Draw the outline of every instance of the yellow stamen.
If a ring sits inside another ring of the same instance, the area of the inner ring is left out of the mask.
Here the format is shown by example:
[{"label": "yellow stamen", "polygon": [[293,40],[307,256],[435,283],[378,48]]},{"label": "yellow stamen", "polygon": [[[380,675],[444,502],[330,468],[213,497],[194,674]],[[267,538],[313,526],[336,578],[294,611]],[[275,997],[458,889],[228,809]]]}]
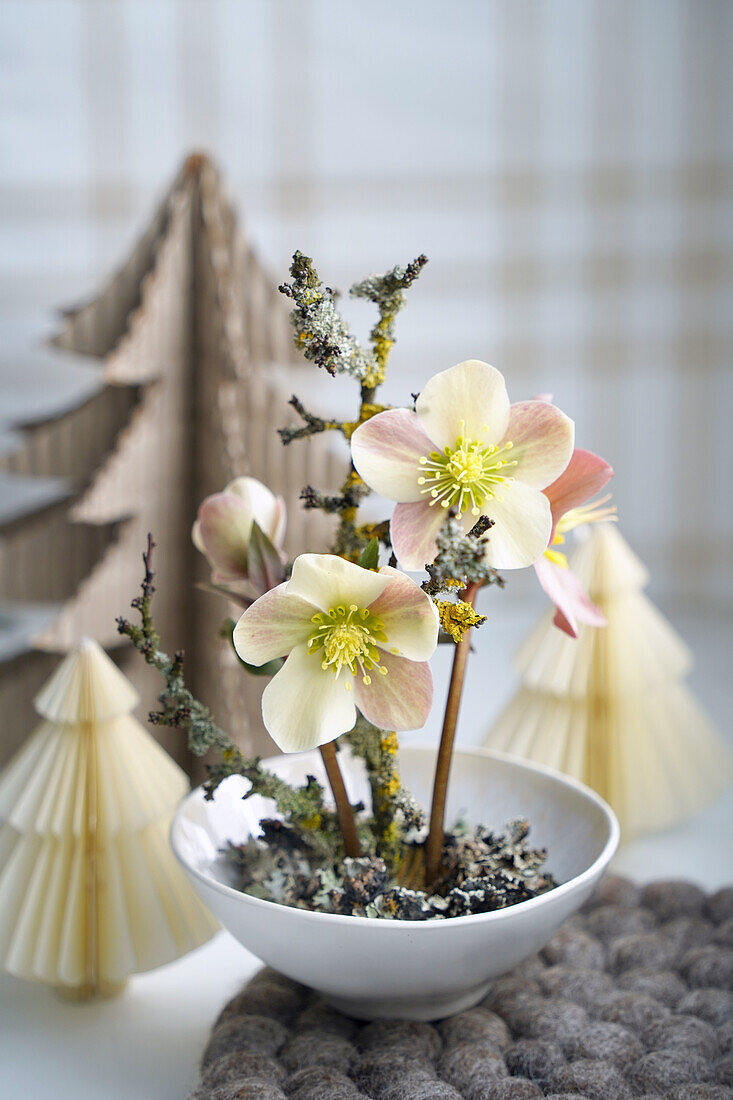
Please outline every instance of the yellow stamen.
[{"label": "yellow stamen", "polygon": [[[308,640],[308,651],[321,657],[321,667],[324,671],[332,669],[337,679],[344,667],[353,675],[360,674],[364,685],[369,686],[372,682],[370,674],[375,668],[384,676],[388,670],[380,665],[380,653],[376,643],[384,644],[388,639],[382,622],[366,608],[360,608],[355,604],[339,605],[326,612],[318,612],[312,616],[311,621],[315,627]],[[349,679],[345,683],[346,690],[351,690],[352,685]]]},{"label": "yellow stamen", "polygon": [[478,516],[486,499],[502,500],[496,490],[503,482],[510,482],[514,479],[502,471],[517,465],[516,461],[507,457],[514,445],[510,440],[499,447],[464,438],[465,423],[462,419],[460,423],[460,432],[454,448],[445,447],[442,453],[435,451],[420,458],[418,483],[423,494],[430,494],[430,506],[438,505],[445,509],[456,506],[461,513],[469,509],[474,516]]}]

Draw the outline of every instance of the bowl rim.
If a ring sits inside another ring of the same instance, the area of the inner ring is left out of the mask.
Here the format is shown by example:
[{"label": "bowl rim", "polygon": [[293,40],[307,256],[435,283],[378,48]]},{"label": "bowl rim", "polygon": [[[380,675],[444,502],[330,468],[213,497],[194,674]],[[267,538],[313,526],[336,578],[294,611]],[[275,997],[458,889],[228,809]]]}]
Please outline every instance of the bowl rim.
[{"label": "bowl rim", "polygon": [[[188,862],[180,850],[177,832],[188,803],[201,798],[203,785],[199,785],[184,796],[174,813],[169,832],[169,841],[174,854],[185,870],[211,889],[230,899],[236,899],[264,914],[274,907],[292,913],[295,919],[323,924],[390,929],[402,929],[414,933],[416,928],[432,929],[500,922],[519,912],[527,913],[552,899],[559,899],[576,890],[607,867],[619,844],[620,826],[614,811],[604,799],[588,786],[554,768],[511,754],[480,746],[456,747],[455,755],[499,760],[548,777],[571,789],[600,810],[608,828],[608,836],[600,853],[588,867],[577,875],[545,893],[499,910],[435,920],[401,920],[326,913],[299,908],[255,897],[226,884]],[[407,753],[434,754],[435,750],[428,744],[400,745],[399,754]],[[275,756],[262,759],[263,766],[283,756]],[[385,934],[398,935],[402,933],[385,931]],[[306,752],[286,755],[301,756]]]}]

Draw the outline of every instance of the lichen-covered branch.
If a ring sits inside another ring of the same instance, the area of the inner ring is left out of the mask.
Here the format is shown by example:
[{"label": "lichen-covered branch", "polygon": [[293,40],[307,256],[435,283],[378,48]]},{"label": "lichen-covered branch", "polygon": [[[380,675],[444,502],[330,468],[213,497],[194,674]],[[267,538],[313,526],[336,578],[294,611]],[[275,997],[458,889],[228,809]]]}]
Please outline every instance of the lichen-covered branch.
[{"label": "lichen-covered branch", "polygon": [[383,858],[391,874],[396,873],[404,855],[405,839],[408,833],[416,831],[425,824],[424,813],[400,780],[397,765],[398,740],[395,733],[378,729],[360,715],[354,728],[347,736],[353,752],[364,761],[372,798],[372,825],[376,855]]},{"label": "lichen-covered branch", "polygon": [[152,557],[155,544],[149,534],[147,548],[143,555],[144,575],[141,587],[142,594],[133,599],[132,606],[140,614],[140,626],[122,617],[117,618],[118,631],[129,638],[148,663],[162,675],[165,685],[159,697],[160,708],[149,715],[149,721],[155,725],[175,727],[186,734],[189,749],[197,756],[203,756],[212,748],[221,754],[221,761],[207,766],[208,777],[205,787],[209,799],[219,784],[230,775],[241,775],[251,783],[249,794],[257,794],[274,800],[283,817],[304,828],[322,833],[328,842],[336,832],[334,814],[324,809],[322,787],[311,777],[303,787],[295,788],[261,766],[259,759],[245,757],[228,734],[215,723],[208,708],[194,696],[185,683],[183,652],[178,650],[172,657],[162,650],[152,615],[152,598],[155,590]]},{"label": "lichen-covered branch", "polygon": [[428,261],[426,255],[421,255],[405,266],[396,266],[382,275],[372,275],[352,286],[350,293],[353,297],[366,299],[375,303],[379,311],[379,318],[370,334],[374,357],[376,362],[374,367],[363,380],[364,390],[374,389],[384,381],[388,359],[395,342],[394,329],[396,316],[406,303],[405,292],[419,276],[423,268]]},{"label": "lichen-covered branch", "polygon": [[468,533],[464,532],[456,512],[452,509],[436,538],[438,553],[433,563],[425,566],[429,578],[422,585],[423,590],[432,597],[464,588],[470,583],[476,583],[482,586],[494,583],[503,588],[504,582],[500,575],[484,562],[484,553],[487,540],[485,536],[494,523],[485,516],[481,516]]},{"label": "lichen-covered branch", "polygon": [[282,293],[293,300],[295,304],[291,314],[291,322],[295,331],[295,342],[306,358],[333,375],[347,374],[361,381],[373,372],[376,366],[373,352],[362,349],[336,307],[336,296],[333,290],[322,284],[310,258],[296,250],[290,269],[293,282],[282,284],[279,288]]},{"label": "lichen-covered branch", "polygon": [[[406,302],[405,292],[418,277],[428,258],[422,255],[404,267],[398,265],[382,275],[373,275],[352,286],[351,296],[371,300],[378,308],[379,318],[371,332],[372,350],[364,350],[353,336],[337,308],[335,292],[322,284],[310,258],[296,251],[291,266],[292,282],[281,285],[280,290],[295,302],[290,318],[295,331],[295,342],[305,356],[332,374],[348,374],[360,383],[360,400],[358,414],[353,421],[341,422],[315,416],[294,396],[290,402],[304,422],[301,426],[281,428],[280,434],[284,444],[329,430],[338,430],[348,441],[358,426],[386,408],[375,401],[376,389],[384,381],[389,354],[395,342],[394,331],[395,318]],[[307,508],[316,508],[341,517],[333,552],[355,561],[368,540],[356,523],[360,501],[371,492],[356,472],[352,465],[338,495],[326,496],[308,485],[301,496]]]}]

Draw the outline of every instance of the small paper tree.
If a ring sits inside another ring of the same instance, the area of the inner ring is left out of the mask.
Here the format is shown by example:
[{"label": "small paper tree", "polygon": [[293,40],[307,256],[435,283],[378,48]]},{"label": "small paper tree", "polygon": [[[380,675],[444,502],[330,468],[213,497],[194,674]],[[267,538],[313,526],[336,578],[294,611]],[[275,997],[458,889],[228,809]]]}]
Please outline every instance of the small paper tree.
[{"label": "small paper tree", "polygon": [[642,592],[649,578],[646,570],[612,523],[592,527],[571,558],[570,566],[608,622],[605,627],[581,626],[575,640],[555,628],[548,612],[522,645],[516,661],[523,683],[491,729],[485,744],[557,768],[593,787],[614,807],[626,836],[663,828],[694,813],[717,795],[731,775],[733,762],[728,751],[682,681],[692,664],[690,651]]},{"label": "small paper tree", "polygon": [[130,713],[139,700],[136,691],[96,642],[86,639],[69,654],[34,701],[43,721],[0,777],[0,959],[7,970],[18,977],[43,981],[78,999],[118,993],[130,974],[165,964],[209,939],[217,927],[189,886],[166,843],[171,813],[189,785],[186,776]]}]

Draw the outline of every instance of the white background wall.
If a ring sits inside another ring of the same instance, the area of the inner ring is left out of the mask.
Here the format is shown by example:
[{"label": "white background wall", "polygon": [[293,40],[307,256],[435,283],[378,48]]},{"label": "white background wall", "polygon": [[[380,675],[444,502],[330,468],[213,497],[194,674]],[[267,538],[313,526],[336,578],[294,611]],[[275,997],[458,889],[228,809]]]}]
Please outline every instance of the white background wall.
[{"label": "white background wall", "polygon": [[[314,255],[329,283],[339,286],[425,251],[431,260],[401,321],[388,397],[404,402],[429,373],[469,356],[487,359],[505,371],[513,399],[548,390],[577,421],[579,443],[602,452],[617,469],[615,493],[625,534],[653,570],[653,589],[672,603],[687,599],[700,607],[733,605],[732,359],[733,5],[722,0],[464,0],[455,3],[334,0],[0,0],[0,334],[6,336],[5,382],[14,370],[10,349],[33,335],[39,311],[85,294],[118,262],[185,152],[202,146],[219,158],[250,231],[278,281],[295,247]],[[351,313],[365,333],[370,315],[360,306]]]}]

